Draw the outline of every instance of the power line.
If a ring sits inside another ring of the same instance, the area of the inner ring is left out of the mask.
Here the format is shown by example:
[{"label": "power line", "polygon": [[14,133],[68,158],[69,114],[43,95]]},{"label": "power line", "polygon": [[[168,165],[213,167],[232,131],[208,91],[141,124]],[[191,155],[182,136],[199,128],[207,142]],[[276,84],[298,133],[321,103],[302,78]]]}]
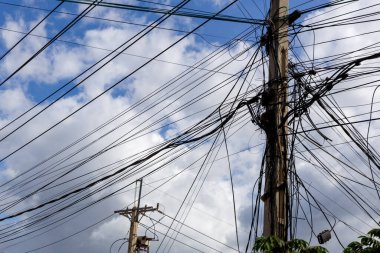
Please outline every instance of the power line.
[{"label": "power line", "polygon": [[[242,23],[260,25],[265,25],[265,21],[260,20],[256,19],[250,19],[238,17],[234,17],[225,15],[220,15],[220,12],[216,13],[192,12],[188,12],[178,11],[173,15],[210,20],[215,20]],[[107,2],[99,3],[99,6],[130,10],[162,14],[168,14],[169,10],[165,9],[153,8],[141,6],[124,4]],[[86,5],[90,4],[90,0],[65,0],[65,2],[70,2],[80,4],[86,4]]]}]

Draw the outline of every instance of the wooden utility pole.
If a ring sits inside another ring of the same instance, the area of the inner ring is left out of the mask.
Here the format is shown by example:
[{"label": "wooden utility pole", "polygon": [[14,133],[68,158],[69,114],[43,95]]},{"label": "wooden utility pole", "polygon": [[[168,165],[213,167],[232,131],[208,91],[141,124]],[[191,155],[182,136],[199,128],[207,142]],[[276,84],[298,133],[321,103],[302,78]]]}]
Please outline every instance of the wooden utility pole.
[{"label": "wooden utility pole", "polygon": [[265,88],[263,97],[263,101],[266,111],[263,115],[264,129],[267,136],[267,141],[265,169],[265,191],[262,199],[264,202],[264,221],[263,236],[275,235],[283,240],[287,241],[288,215],[288,201],[287,178],[288,171],[287,150],[288,143],[287,138],[287,122],[282,121],[287,112],[288,66],[288,0],[271,0],[270,19],[270,23],[266,41],[267,51],[269,55],[269,81]]},{"label": "wooden utility pole", "polygon": [[140,252],[140,250],[145,251],[149,251],[149,245],[150,241],[154,240],[154,238],[149,238],[145,236],[138,236],[139,214],[144,214],[147,212],[157,211],[159,207],[158,203],[156,208],[146,206],[141,208],[140,207],[140,203],[142,188],[142,178],[136,181],[140,182],[139,193],[138,195],[137,206],[135,204],[132,209],[128,209],[115,211],[115,213],[125,216],[130,219],[129,241],[128,242],[128,253],[133,253]]},{"label": "wooden utility pole", "polygon": [[[137,208],[135,207],[131,209],[130,216],[131,214],[130,223],[129,237],[128,248],[128,253],[132,253],[136,252],[137,239],[138,225],[138,215]],[[129,214],[128,212],[127,216]]]}]

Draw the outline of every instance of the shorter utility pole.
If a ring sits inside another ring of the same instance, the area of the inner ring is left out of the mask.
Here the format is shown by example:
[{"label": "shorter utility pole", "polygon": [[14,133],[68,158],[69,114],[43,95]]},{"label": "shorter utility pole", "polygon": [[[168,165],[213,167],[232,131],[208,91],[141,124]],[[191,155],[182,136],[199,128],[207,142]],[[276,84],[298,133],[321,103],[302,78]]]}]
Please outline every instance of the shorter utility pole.
[{"label": "shorter utility pole", "polygon": [[154,238],[149,238],[145,236],[138,236],[139,214],[144,214],[150,212],[157,211],[159,207],[159,203],[155,208],[153,207],[147,206],[140,208],[140,203],[142,188],[142,178],[136,181],[140,182],[139,193],[137,204],[133,208],[129,209],[114,211],[117,213],[126,217],[130,219],[130,226],[128,246],[128,253],[134,253],[142,251],[146,251],[149,252],[150,241],[154,240]]}]

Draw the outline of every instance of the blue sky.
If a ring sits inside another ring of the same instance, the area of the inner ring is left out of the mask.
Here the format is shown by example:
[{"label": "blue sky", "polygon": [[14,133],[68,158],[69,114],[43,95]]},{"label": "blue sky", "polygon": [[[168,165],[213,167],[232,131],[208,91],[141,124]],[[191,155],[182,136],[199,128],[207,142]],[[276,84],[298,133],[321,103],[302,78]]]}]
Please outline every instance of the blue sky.
[{"label": "blue sky", "polygon": [[[15,1],[9,2],[5,1],[1,2],[3,15],[0,16],[1,24],[5,24],[6,20],[12,17],[18,17],[22,19],[25,24],[32,22],[37,22],[36,16],[40,19],[58,4],[58,1],[46,0],[42,1]],[[237,34],[244,29],[248,29],[249,25],[240,23],[220,21],[211,21],[205,26],[201,28],[198,32],[202,37],[196,35],[195,39],[201,42],[217,43],[222,44],[226,42],[229,38]],[[83,34],[87,29],[96,28],[102,28],[114,25],[112,22],[102,21],[89,23],[81,21],[62,36],[54,43],[58,45],[62,44],[69,48],[74,47],[81,48],[77,40],[85,34]],[[222,14],[233,16],[259,19],[263,19],[268,10],[268,3],[265,1],[245,1],[243,5],[235,5],[228,9]],[[76,16],[59,13],[54,13],[45,22],[46,34],[41,36],[51,38],[70,21]],[[45,97],[61,84],[71,80],[69,79],[61,79],[59,83],[51,83],[47,86],[29,79],[30,85],[27,84],[28,94],[33,100],[37,101]],[[200,10],[212,13],[220,9],[222,5],[220,0],[215,2],[219,4],[207,4],[207,1],[192,1],[185,7],[189,9]],[[119,10],[115,8],[111,11],[119,12],[121,16],[125,15],[129,16],[127,20],[133,20],[134,15],[137,17],[142,16],[148,22],[159,16],[142,12],[130,12],[123,10]],[[325,1],[309,1],[305,3],[302,1],[290,1],[290,8],[298,7],[304,9],[320,4],[327,2]],[[78,7],[82,8],[85,6],[72,3],[66,3],[56,11],[71,13],[78,13]],[[10,29],[5,33],[13,33],[14,36],[21,38],[28,28],[23,26],[21,30],[7,28],[2,26],[3,29]],[[132,4],[151,7],[155,5],[137,1],[131,1]],[[190,27],[183,28],[181,24],[177,26],[173,26],[186,31]],[[199,23],[204,19],[194,19],[190,22]],[[176,22],[181,23],[184,18],[178,17]],[[79,91],[75,90],[68,95],[76,95]],[[170,3],[173,6],[179,2],[174,1]],[[4,53],[6,49],[2,43],[2,49]],[[31,34],[40,35],[37,31]],[[46,42],[42,37],[40,42]],[[65,42],[78,43],[77,45]],[[162,5],[161,8],[169,8]],[[55,99],[54,95],[51,99]]]}]

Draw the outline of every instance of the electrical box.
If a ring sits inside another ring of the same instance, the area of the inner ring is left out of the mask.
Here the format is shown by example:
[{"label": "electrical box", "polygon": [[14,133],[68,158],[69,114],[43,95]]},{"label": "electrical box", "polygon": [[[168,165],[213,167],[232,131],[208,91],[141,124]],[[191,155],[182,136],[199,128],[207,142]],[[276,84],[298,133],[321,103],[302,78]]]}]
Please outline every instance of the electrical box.
[{"label": "electrical box", "polygon": [[317,238],[319,243],[322,244],[323,244],[330,240],[331,238],[331,232],[329,230],[326,230],[322,231],[322,232],[318,234]]}]

